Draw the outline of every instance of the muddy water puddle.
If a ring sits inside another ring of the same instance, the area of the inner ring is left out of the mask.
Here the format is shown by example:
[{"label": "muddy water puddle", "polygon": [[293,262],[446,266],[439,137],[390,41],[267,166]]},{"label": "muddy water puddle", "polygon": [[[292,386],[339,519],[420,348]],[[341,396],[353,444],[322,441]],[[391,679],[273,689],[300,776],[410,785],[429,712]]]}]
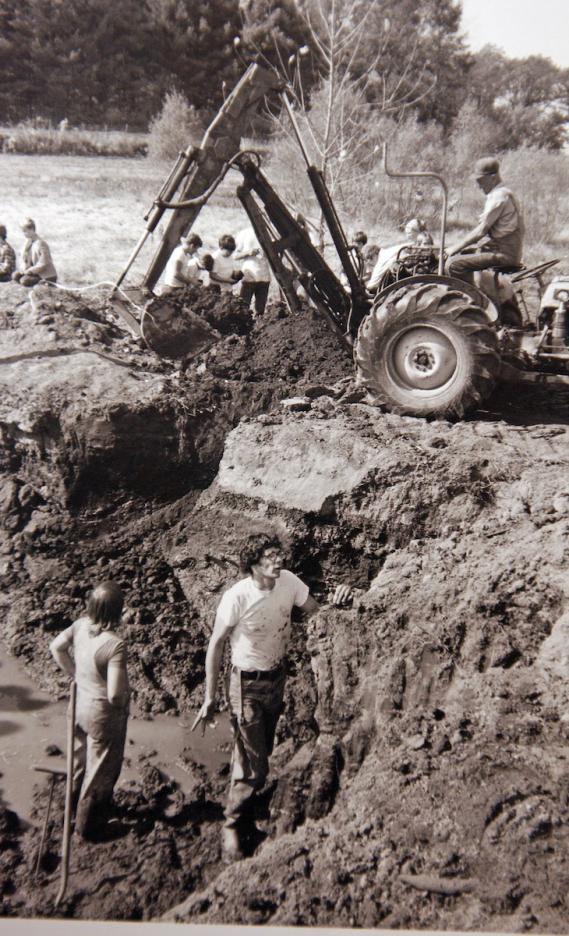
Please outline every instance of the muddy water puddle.
[{"label": "muddy water puddle", "polygon": [[[48,784],[47,775],[34,771],[34,765],[64,769],[66,740],[66,701],[54,702],[49,695],[36,687],[19,662],[2,649],[0,653],[0,800],[26,821],[30,821],[34,784]],[[192,790],[194,782],[181,757],[183,750],[214,774],[229,758],[230,727],[226,716],[219,714],[215,731],[209,729],[203,737],[199,731],[189,731],[195,714],[180,716],[156,715],[151,720],[139,718],[134,710],[129,721],[125,759],[118,787],[125,786],[139,777],[141,767],[147,764],[158,767],[163,773],[176,782],[185,794]],[[54,744],[62,753],[50,756],[45,749]]]}]

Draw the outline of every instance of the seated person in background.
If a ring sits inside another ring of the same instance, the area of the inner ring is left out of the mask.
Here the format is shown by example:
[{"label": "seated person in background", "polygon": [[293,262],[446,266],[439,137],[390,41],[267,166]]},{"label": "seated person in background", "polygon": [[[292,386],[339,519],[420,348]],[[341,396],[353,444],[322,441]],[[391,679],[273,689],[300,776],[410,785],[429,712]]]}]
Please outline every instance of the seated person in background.
[{"label": "seated person in background", "polygon": [[405,239],[404,241],[393,246],[380,249],[377,260],[367,284],[367,289],[371,291],[377,290],[385,274],[397,260],[400,252],[407,248],[424,245],[419,242],[419,238],[426,236],[430,238],[425,225],[423,221],[417,218],[414,218],[407,222],[404,229]]},{"label": "seated person in background", "polygon": [[7,230],[4,225],[0,225],[0,282],[6,282],[11,280],[16,268],[16,256],[14,250],[7,241]]},{"label": "seated person in background", "polygon": [[241,260],[241,271],[243,275],[240,292],[240,297],[249,307],[253,298],[255,303],[255,316],[263,314],[268,297],[270,282],[270,266],[263,252],[252,227],[240,231],[237,237],[237,244],[233,259],[236,261]]},{"label": "seated person in background", "polygon": [[432,236],[425,227],[418,235],[417,240],[417,246],[433,246],[434,242]]},{"label": "seated person in background", "polygon": [[163,295],[170,293],[189,285],[201,285],[201,268],[197,250],[203,245],[200,236],[194,233],[187,236],[181,236],[179,245],[175,248],[170,257],[165,269]]},{"label": "seated person in background", "polygon": [[363,251],[364,263],[364,281],[368,280],[377,261],[381,249],[380,245],[372,243],[367,245],[366,246]]},{"label": "seated person in background", "polygon": [[213,262],[209,271],[209,275],[210,283],[219,287],[222,292],[230,292],[235,284],[241,279],[243,275],[236,265],[233,255],[236,248],[236,242],[232,235],[225,234],[220,237],[218,243],[220,248],[212,254]]},{"label": "seated person in background", "polygon": [[37,234],[35,223],[33,219],[29,218],[22,223],[21,228],[26,238],[22,256],[22,271],[13,273],[12,279],[27,287],[34,286],[42,281],[53,283],[57,282],[57,274],[47,242]]},{"label": "seated person in background", "polygon": [[354,236],[353,240],[358,256],[361,258],[362,268],[361,278],[365,284],[370,277],[379,255],[381,248],[378,244],[372,243],[368,243],[368,236],[364,231],[358,231]]},{"label": "seated person in background", "polygon": [[[524,231],[524,223],[518,203],[512,192],[502,184],[498,160],[485,157],[477,161],[475,165],[474,177],[479,187],[486,195],[484,207],[477,226],[467,233],[460,242],[448,250],[447,270],[450,275],[468,282],[473,282],[472,273],[494,267],[515,268],[519,267],[521,261]],[[476,252],[462,254],[463,249],[476,244]]]},{"label": "seated person in background", "polygon": [[[352,254],[352,261],[361,279],[365,281],[368,277],[370,273],[366,271],[366,264],[364,250],[368,240],[368,236],[365,232],[360,230],[355,233],[349,246]],[[349,288],[348,278],[343,270],[340,274],[340,281],[345,287]]]}]

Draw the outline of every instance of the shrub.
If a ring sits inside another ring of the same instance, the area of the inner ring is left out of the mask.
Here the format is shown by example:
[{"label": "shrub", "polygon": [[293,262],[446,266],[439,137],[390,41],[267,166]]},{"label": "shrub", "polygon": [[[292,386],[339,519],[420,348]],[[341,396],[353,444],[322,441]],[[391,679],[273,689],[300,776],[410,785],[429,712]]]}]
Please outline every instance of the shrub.
[{"label": "shrub", "polygon": [[153,160],[170,160],[175,158],[181,150],[185,149],[190,145],[197,145],[201,140],[207,118],[203,112],[198,112],[193,105],[189,104],[185,96],[177,90],[171,90],[165,96],[161,111],[151,122],[149,128],[148,155]]},{"label": "shrub", "polygon": [[[429,179],[391,179],[383,172],[381,143],[388,141],[388,167],[396,171],[431,171],[441,175],[447,183],[449,195],[448,231],[463,231],[475,225],[484,204],[484,197],[471,178],[474,163],[481,155],[498,155],[504,180],[517,196],[524,216],[526,231],[524,254],[526,262],[536,263],[564,245],[569,195],[569,163],[566,154],[528,147],[503,150],[504,137],[497,121],[480,113],[474,105],[468,103],[459,114],[452,133],[446,136],[438,125],[419,121],[412,115],[393,118],[377,112],[365,115],[361,134],[352,133],[353,144],[343,156],[343,164],[339,168],[335,154],[328,165],[327,180],[335,205],[346,228],[365,227],[374,239],[392,241],[404,221],[414,216],[423,217],[437,242],[442,199],[439,186]],[[279,127],[272,139],[269,173],[281,195],[289,200],[293,207],[316,221],[319,211],[305,173],[298,145]],[[297,117],[306,142],[310,146],[311,139],[305,116],[300,112]],[[318,98],[316,94],[314,120],[318,121]],[[458,240],[458,236],[450,235],[447,243]]]},{"label": "shrub", "polygon": [[535,242],[552,243],[562,241],[569,204],[569,163],[565,154],[527,148],[523,147],[506,153],[500,158],[502,175],[506,184],[516,193],[524,216],[526,231],[525,245]]}]

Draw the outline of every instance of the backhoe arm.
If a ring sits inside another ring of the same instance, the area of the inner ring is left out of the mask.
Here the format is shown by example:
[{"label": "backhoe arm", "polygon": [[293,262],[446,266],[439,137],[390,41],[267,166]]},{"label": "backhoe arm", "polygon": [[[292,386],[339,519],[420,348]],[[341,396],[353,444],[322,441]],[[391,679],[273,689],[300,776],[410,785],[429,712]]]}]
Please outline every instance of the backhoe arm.
[{"label": "backhoe arm", "polygon": [[266,94],[281,88],[281,83],[275,74],[255,64],[250,66],[223,104],[212,123],[207,130],[199,147],[188,147],[180,156],[146,216],[146,229],[131,256],[125,269],[117,281],[117,287],[122,282],[149,234],[153,232],[167,208],[172,209],[164,234],[142,282],[142,287],[151,291],[160,277],[172,252],[177,245],[181,236],[190,229],[206,200],[214,191],[240,149],[241,138],[247,131],[251,117]]},{"label": "backhoe arm", "polygon": [[[343,336],[348,330],[351,308],[350,297],[335,274],[325,261],[321,253],[312,243],[304,227],[298,222],[253,160],[244,155],[237,164],[244,177],[244,182],[236,192],[249,217],[256,234],[290,306],[294,309],[299,307],[299,300],[293,284],[294,279],[301,283],[317,306],[324,311]],[[282,259],[285,253],[291,264],[292,270],[285,266]],[[251,193],[256,195],[262,206],[262,211]]]}]

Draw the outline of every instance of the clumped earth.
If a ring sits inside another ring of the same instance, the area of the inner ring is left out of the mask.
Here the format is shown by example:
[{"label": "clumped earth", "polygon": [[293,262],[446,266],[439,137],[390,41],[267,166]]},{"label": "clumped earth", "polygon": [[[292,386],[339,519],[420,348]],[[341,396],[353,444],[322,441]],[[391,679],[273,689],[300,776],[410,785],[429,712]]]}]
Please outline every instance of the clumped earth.
[{"label": "clumped earth", "polygon": [[[242,308],[243,325],[181,368],[156,359],[129,340],[99,301],[71,297],[60,309],[40,290],[32,306],[23,288],[9,287],[3,299],[0,420],[4,438],[1,561],[6,584],[4,640],[46,689],[63,692],[46,660],[49,637],[77,614],[92,581],[110,574],[127,587],[130,608],[125,622],[136,702],[146,712],[194,710],[200,702],[205,649],[219,592],[237,576],[238,540],[251,529],[276,529],[289,546],[289,562],[324,602],[337,581],[357,586],[356,598],[348,611],[326,607],[308,622],[296,620],[287,697],[267,790],[259,803],[257,840],[248,843],[250,858],[229,868],[220,863],[218,836],[227,767],[211,774],[186,757],[192,791],[183,796],[162,773],[141,764],[140,779],[120,792],[108,842],[74,845],[77,867],[61,914],[80,918],[167,919],[198,923],[293,924],[560,932],[569,931],[568,675],[569,397],[564,389],[498,390],[484,411],[463,423],[429,422],[380,413],[353,384],[350,356],[314,311],[292,316],[277,304],[255,323]],[[4,915],[51,915],[58,856],[48,849],[37,887],[31,884],[38,837],[4,809],[1,819]],[[78,307],[88,308],[91,325],[74,315]],[[38,822],[46,806],[38,791]]]}]

